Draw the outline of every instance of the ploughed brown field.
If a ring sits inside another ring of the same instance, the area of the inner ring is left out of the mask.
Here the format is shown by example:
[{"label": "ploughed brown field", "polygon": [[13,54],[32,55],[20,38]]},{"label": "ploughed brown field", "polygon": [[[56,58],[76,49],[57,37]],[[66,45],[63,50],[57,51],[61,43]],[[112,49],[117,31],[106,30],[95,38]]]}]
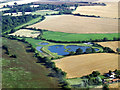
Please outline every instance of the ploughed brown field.
[{"label": "ploughed brown field", "polygon": [[28,26],[29,28],[32,27],[32,28],[34,27],[38,29],[38,28],[40,29],[44,29],[54,31],[64,32],[71,33],[118,33],[118,20],[116,19],[100,18],[98,18],[84,17],[69,15],[56,15],[52,16],[46,16],[46,19],[41,22],[34,24],[30,26]]},{"label": "ploughed brown field", "polygon": [[120,41],[113,41],[109,42],[99,42],[97,43],[105,47],[109,47],[110,48],[116,52],[116,49],[119,48],[120,48]]},{"label": "ploughed brown field", "polygon": [[106,73],[110,70],[113,70],[118,69],[118,56],[117,54],[101,53],[95,53],[97,54],[92,54],[72,56],[60,59],[54,61],[57,67],[61,68],[61,69],[67,73],[67,78],[71,78],[80,77],[90,74],[94,71],[99,71],[101,74]]},{"label": "ploughed brown field", "polygon": [[76,9],[77,10],[73,12],[74,14],[78,13],[86,15],[93,15],[103,17],[114,18],[118,18],[118,2],[105,2],[106,4],[106,6],[80,6]]}]

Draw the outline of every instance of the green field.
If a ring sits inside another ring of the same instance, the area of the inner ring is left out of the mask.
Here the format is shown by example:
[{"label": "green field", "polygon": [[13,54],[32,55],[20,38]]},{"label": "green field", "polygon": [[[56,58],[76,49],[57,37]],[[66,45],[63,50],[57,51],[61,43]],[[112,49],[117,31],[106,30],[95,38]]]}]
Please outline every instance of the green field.
[{"label": "green field", "polygon": [[40,10],[38,11],[30,13],[33,15],[35,14],[38,15],[44,15],[49,14],[47,15],[54,14],[58,14],[60,12],[58,11],[51,11],[53,10],[45,11]]},{"label": "green field", "polygon": [[2,75],[2,88],[19,88],[17,87],[22,88],[58,88],[58,82],[56,78],[49,77],[48,75],[51,71],[39,63],[35,63],[38,61],[37,58],[33,57],[34,53],[30,52],[28,52],[30,48],[26,47],[29,45],[22,42],[20,42],[16,40],[12,40],[4,38],[3,39],[3,45],[9,46],[8,47],[10,54],[14,54],[18,57],[16,58],[11,58],[9,55],[5,54],[5,50],[2,51],[3,55],[2,66],[3,64],[2,69],[3,69],[2,72],[3,72]]},{"label": "green field", "polygon": [[104,34],[84,34],[70,33],[58,32],[48,31],[44,31],[42,37],[43,38],[47,40],[62,41],[68,41],[66,42],[75,41],[89,41],[90,39],[93,40],[107,38],[109,40],[113,40],[113,37],[117,37],[116,38],[120,37],[120,35],[118,35],[118,33]]},{"label": "green field", "polygon": [[16,27],[15,29],[19,29],[24,26],[31,25],[41,20],[43,18],[39,17],[38,18],[31,20],[30,21],[26,23]]}]

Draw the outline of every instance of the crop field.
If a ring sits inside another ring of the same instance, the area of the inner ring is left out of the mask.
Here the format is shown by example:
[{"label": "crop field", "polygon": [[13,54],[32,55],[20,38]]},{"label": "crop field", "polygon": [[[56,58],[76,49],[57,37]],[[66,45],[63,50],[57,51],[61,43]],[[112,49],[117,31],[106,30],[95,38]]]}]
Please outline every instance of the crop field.
[{"label": "crop field", "polygon": [[29,51],[30,48],[27,47],[28,45],[22,42],[20,42],[16,40],[11,40],[4,38],[3,39],[3,45],[9,46],[8,47],[10,54],[14,54],[18,57],[16,58],[11,58],[9,55],[5,54],[5,50],[3,50],[2,55],[3,55],[3,59],[2,64],[3,62],[3,68],[2,66],[3,71],[2,76],[3,74],[2,80],[3,78],[2,83],[2,87],[5,88],[36,88],[58,88],[58,83],[57,79],[50,77],[48,77],[48,75],[51,71],[39,63],[35,63],[38,61],[37,58],[33,57],[34,53],[30,52],[25,52],[28,51]]},{"label": "crop field", "polygon": [[3,11],[9,10],[11,8],[0,8],[0,12]]},{"label": "crop field", "polygon": [[[19,13],[12,13],[12,16],[22,16],[22,12],[17,12]],[[4,13],[6,14],[2,14],[5,15],[11,15],[11,13]],[[32,13],[30,12],[25,12],[25,15]]]},{"label": "crop field", "polygon": [[92,54],[84,55],[72,56],[61,59],[59,59],[54,61],[57,67],[61,68],[61,69],[67,73],[67,78],[71,78],[80,77],[90,74],[91,74],[92,71],[99,71],[101,74],[106,73],[110,70],[113,70],[118,69],[118,55],[116,54],[103,53],[100,53],[96,54]]},{"label": "crop field", "polygon": [[120,41],[114,41],[110,42],[101,42],[97,43],[105,47],[109,47],[116,52],[116,49],[119,48],[120,48],[119,44],[120,46]]},{"label": "crop field", "polygon": [[[113,88],[120,88],[120,83],[112,83],[114,84],[109,84],[109,88],[111,88],[110,90],[114,89]],[[116,90],[118,89],[115,89]]]},{"label": "crop field", "polygon": [[114,18],[118,18],[118,3],[116,2],[106,2],[107,5],[105,6],[79,6],[76,11],[72,12],[75,14],[79,13],[85,15],[93,15],[103,17]]},{"label": "crop field", "polygon": [[33,15],[35,14],[38,15],[44,15],[49,14],[47,15],[51,14],[55,14],[59,13],[59,11],[47,10],[39,10],[35,12],[30,13]]},{"label": "crop field", "polygon": [[29,30],[25,29],[21,29],[11,34],[8,35],[10,35],[23,37],[29,37],[36,38],[39,34],[40,36],[40,31]]},{"label": "crop field", "polygon": [[100,18],[98,18],[84,17],[69,15],[56,15],[52,16],[46,16],[46,19],[41,22],[34,24],[30,26],[28,26],[28,28],[33,27],[41,29],[44,29],[52,31],[56,31],[70,33],[118,33],[118,20],[116,19]]},{"label": "crop field", "polygon": [[119,37],[118,33],[112,33],[108,34],[104,33],[106,34],[102,33],[100,34],[96,33],[98,34],[91,34],[93,33],[89,34],[85,33],[87,34],[82,34],[76,33],[78,34],[74,33],[68,33],[58,32],[48,31],[44,31],[42,37],[47,40],[63,41],[69,41],[67,42],[72,41],[86,41],[87,39],[87,41],[91,39],[91,40],[102,39],[105,37],[109,40],[113,40],[113,36],[114,37],[118,38]]}]

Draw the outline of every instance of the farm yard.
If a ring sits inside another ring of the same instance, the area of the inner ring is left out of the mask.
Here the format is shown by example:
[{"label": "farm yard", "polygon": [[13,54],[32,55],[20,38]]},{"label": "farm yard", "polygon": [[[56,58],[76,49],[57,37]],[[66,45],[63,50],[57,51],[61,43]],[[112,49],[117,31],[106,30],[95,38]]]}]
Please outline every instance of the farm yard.
[{"label": "farm yard", "polygon": [[70,78],[81,77],[87,75],[91,73],[91,71],[98,71],[103,74],[104,73],[108,72],[109,70],[113,70],[118,69],[118,55],[116,54],[102,53],[98,53],[96,54],[80,55],[76,56],[72,56],[60,59],[54,61],[57,67],[61,68],[61,69],[67,73],[67,76],[65,77]]},{"label": "farm yard", "polygon": [[[118,33],[118,20],[116,19],[99,18],[81,17],[79,16],[67,15],[55,15],[53,16],[46,16],[46,19],[44,21],[34,24],[30,26],[27,27],[29,28],[34,27],[38,29],[38,28],[40,29],[44,29],[52,31],[64,32],[69,33]],[[71,24],[72,22],[72,26]]]},{"label": "farm yard", "polygon": [[104,6],[80,6],[72,13],[76,14],[79,13],[85,15],[93,15],[107,18],[119,18],[118,15],[118,2],[104,2],[108,5]]},{"label": "farm yard", "polygon": [[99,42],[97,43],[105,47],[109,47],[116,52],[116,49],[119,48],[120,48],[119,44],[120,46],[120,41],[115,41],[111,42]]},{"label": "farm yard", "polygon": [[39,34],[40,36],[40,31],[36,31],[24,29],[21,29],[11,34],[8,35],[10,35],[23,37],[29,37],[36,38]]}]

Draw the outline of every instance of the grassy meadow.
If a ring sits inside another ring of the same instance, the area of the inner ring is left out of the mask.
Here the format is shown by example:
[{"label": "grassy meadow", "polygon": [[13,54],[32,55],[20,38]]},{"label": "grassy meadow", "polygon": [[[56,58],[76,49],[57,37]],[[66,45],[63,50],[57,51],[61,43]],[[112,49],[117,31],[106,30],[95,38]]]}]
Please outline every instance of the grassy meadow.
[{"label": "grassy meadow", "polygon": [[98,34],[99,33],[95,34],[97,33],[93,34],[83,34],[69,33],[58,32],[48,31],[44,31],[42,37],[47,40],[63,41],[69,41],[67,42],[74,41],[89,41],[90,39],[93,40],[107,38],[109,40],[113,40],[113,37],[117,37],[116,38],[120,37],[118,33],[110,33],[108,34],[104,33],[106,34],[102,33]]}]

